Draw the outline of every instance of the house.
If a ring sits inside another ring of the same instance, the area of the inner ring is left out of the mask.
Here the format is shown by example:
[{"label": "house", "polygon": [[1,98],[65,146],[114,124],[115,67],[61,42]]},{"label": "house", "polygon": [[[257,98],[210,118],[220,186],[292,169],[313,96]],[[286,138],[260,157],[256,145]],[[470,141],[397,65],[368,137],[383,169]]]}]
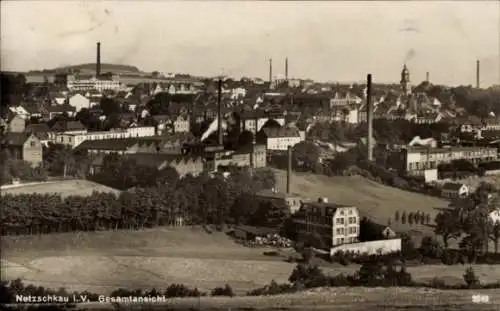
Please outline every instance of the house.
[{"label": "house", "polygon": [[348,205],[341,205],[333,203],[328,203],[328,199],[321,198],[316,202],[304,202],[298,212],[293,216],[293,220],[297,234],[304,236],[315,236],[317,241],[312,241],[315,247],[321,249],[330,249],[335,246],[350,243],[357,243],[360,231],[360,219],[358,210],[356,207]]},{"label": "house", "polygon": [[398,151],[399,170],[412,176],[423,176],[426,169],[435,169],[440,164],[445,163],[449,163],[454,160],[464,159],[476,164],[488,161],[495,161],[498,157],[498,152],[496,148],[486,147],[456,147],[434,148],[426,146],[409,146]]},{"label": "house", "polygon": [[467,185],[458,183],[445,183],[441,189],[441,195],[446,198],[453,199],[467,197],[469,194],[470,189]]},{"label": "house", "polygon": [[51,131],[47,123],[41,123],[39,124],[31,124],[27,126],[26,125],[25,133],[28,134],[32,134],[38,138],[42,144],[46,146],[48,144],[49,138],[49,134]]},{"label": "house", "polygon": [[262,143],[266,145],[267,150],[274,151],[286,151],[289,146],[293,146],[297,144],[303,140],[297,128],[286,128],[283,127],[279,128],[264,128],[256,134],[256,140],[258,143]]},{"label": "house", "polygon": [[26,161],[30,163],[34,167],[41,165],[43,161],[43,150],[42,145],[39,139],[33,134],[19,133],[10,132],[5,135],[2,139],[1,143],[2,147],[9,151],[14,158]]},{"label": "house", "polygon": [[40,111],[42,115],[42,119],[46,120],[50,120],[54,118],[59,115],[67,114],[70,118],[77,114],[76,113],[76,109],[68,104],[64,103],[66,104],[58,105],[45,105],[40,108]]},{"label": "house", "polygon": [[89,109],[91,107],[90,103],[90,99],[78,93],[75,94],[69,98],[68,102],[70,106],[75,108],[76,113],[78,113],[81,109],[85,108]]},{"label": "house", "polygon": [[182,114],[181,114],[174,119],[173,124],[174,133],[189,132],[190,132],[190,119],[188,115]]},{"label": "house", "polygon": [[500,208],[496,208],[496,209],[489,213],[490,218],[494,224],[496,223],[500,223]]},{"label": "house", "polygon": [[14,114],[16,114],[24,118],[24,119],[28,119],[30,116],[29,112],[21,105],[17,105],[19,106],[13,106],[9,107],[9,111]]},{"label": "house", "polygon": [[6,121],[7,126],[6,128],[7,132],[13,132],[20,133],[24,132],[26,121],[24,117],[20,115],[15,113],[9,112],[7,116]]},{"label": "house", "polygon": [[298,195],[280,192],[275,189],[265,190],[260,191],[255,194],[257,198],[261,201],[268,201],[275,202],[279,204],[285,204],[289,209],[289,213],[293,215],[299,210],[302,204],[302,198]]},{"label": "house", "polygon": [[57,92],[51,92],[50,91],[49,96],[52,102],[53,103],[57,105],[62,105],[64,104],[66,100],[66,96],[64,94]]}]

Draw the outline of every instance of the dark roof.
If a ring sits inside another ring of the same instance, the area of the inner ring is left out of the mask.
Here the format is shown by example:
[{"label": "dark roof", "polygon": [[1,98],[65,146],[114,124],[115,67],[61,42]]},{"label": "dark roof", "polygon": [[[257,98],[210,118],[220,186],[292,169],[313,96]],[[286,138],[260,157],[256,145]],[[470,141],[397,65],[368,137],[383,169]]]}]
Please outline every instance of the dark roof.
[{"label": "dark roof", "polygon": [[234,231],[238,230],[241,231],[255,235],[262,235],[273,234],[278,232],[278,230],[274,228],[260,227],[249,226],[245,225],[241,225],[234,228]]},{"label": "dark roof", "polygon": [[458,191],[463,185],[464,184],[454,183],[445,183],[442,188],[442,190]]},{"label": "dark roof", "polygon": [[256,196],[263,198],[280,199],[285,199],[289,197],[298,197],[298,195],[293,194],[289,194],[282,192],[274,192],[271,190],[269,190],[265,189],[267,190],[262,190],[256,193]]},{"label": "dark roof", "polygon": [[61,105],[50,105],[45,107],[45,109],[49,112],[76,112],[76,108],[68,104],[65,104]]},{"label": "dark roof", "polygon": [[71,131],[87,130],[83,124],[79,121],[68,121],[60,120],[62,121],[58,121],[51,127],[52,131],[60,132]]},{"label": "dark roof", "polygon": [[81,144],[77,146],[77,149],[98,150],[105,150],[124,151],[138,143],[138,138],[120,138],[118,139],[113,139],[91,140],[84,140]]},{"label": "dark roof", "polygon": [[136,153],[134,154],[127,155],[127,158],[136,160],[138,164],[143,165],[151,166],[159,168],[163,164],[175,164],[183,162],[201,160],[203,159],[199,156],[188,155],[172,154],[168,154],[146,153]]},{"label": "dark roof", "polygon": [[297,128],[286,128],[280,127],[282,128],[264,128],[263,131],[266,135],[268,138],[285,137],[298,137],[300,136],[299,132]]},{"label": "dark roof", "polygon": [[30,136],[29,134],[23,133],[8,132],[2,139],[2,145],[17,146],[22,146]]},{"label": "dark roof", "polygon": [[41,140],[46,140],[50,137],[48,137],[48,132],[50,132],[50,129],[47,123],[42,123],[38,124],[31,124],[25,127],[25,133],[30,133],[34,135]]}]

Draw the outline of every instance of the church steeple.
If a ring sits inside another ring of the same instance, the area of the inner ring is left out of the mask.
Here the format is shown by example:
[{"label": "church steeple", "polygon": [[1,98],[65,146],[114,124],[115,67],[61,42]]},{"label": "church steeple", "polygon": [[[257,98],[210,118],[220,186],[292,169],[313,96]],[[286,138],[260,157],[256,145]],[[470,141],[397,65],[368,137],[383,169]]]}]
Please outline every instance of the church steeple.
[{"label": "church steeple", "polygon": [[404,95],[410,95],[412,91],[411,89],[410,80],[410,74],[406,64],[404,64],[403,69],[401,73],[401,79],[400,83],[402,92]]}]

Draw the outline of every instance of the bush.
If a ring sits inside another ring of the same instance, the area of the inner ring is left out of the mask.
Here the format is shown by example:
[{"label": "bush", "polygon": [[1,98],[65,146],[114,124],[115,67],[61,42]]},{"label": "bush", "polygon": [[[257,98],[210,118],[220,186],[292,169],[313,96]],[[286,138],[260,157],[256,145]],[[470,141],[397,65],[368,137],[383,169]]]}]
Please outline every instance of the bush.
[{"label": "bush", "polygon": [[164,294],[167,298],[180,297],[198,297],[202,296],[202,295],[201,291],[200,293],[197,288],[193,289],[191,289],[186,286],[182,284],[171,284],[166,290]]},{"label": "bush", "polygon": [[263,255],[268,256],[279,256],[279,253],[275,251],[265,251],[264,253],[263,251]]},{"label": "bush", "polygon": [[432,258],[441,258],[442,254],[443,254],[443,250],[440,244],[434,237],[430,236],[426,236],[422,239],[420,249],[421,254],[425,257]]},{"label": "bush", "polygon": [[479,278],[476,276],[474,271],[472,267],[468,267],[470,268],[467,268],[464,275],[463,276],[464,280],[469,288],[477,288],[480,284]]},{"label": "bush", "polygon": [[218,287],[214,288],[211,292],[211,296],[226,296],[233,297],[234,295],[234,293],[230,285],[226,284],[225,287]]}]

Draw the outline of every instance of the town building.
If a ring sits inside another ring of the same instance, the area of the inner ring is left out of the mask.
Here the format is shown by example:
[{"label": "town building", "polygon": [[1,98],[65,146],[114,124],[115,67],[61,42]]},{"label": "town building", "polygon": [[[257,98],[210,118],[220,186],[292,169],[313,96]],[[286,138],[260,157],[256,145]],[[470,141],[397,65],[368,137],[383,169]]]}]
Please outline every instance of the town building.
[{"label": "town building", "polygon": [[143,165],[157,168],[158,170],[162,170],[168,167],[174,168],[178,173],[181,178],[189,174],[196,176],[202,173],[204,169],[203,158],[199,156],[186,155],[176,154],[178,155],[170,154],[162,154],[140,153],[135,154],[127,155],[127,159],[128,158],[136,160],[139,165]]},{"label": "town building", "polygon": [[74,75],[68,75],[67,82],[67,88],[71,91],[79,91],[96,90],[100,92],[107,90],[115,91],[119,90],[121,86],[118,75],[102,75],[98,78],[91,76],[86,76],[82,75],[78,76]]},{"label": "town building", "polygon": [[121,129],[117,129],[108,131],[96,132],[90,132],[77,134],[65,133],[56,133],[51,139],[52,143],[64,144],[74,148],[81,144],[83,142],[87,140],[93,140],[116,139],[124,138],[141,137],[147,137],[155,135],[155,127],[132,127],[134,128]]},{"label": "town building", "polygon": [[255,111],[243,111],[240,115],[240,126],[242,130],[248,131],[255,135],[256,133],[260,131],[265,124],[271,119],[277,122],[281,126],[285,126],[285,116],[281,115],[273,115],[272,117],[267,113],[261,110]]},{"label": "town building", "polygon": [[47,123],[40,123],[38,124],[31,124],[27,126],[26,125],[25,133],[29,135],[33,135],[37,137],[40,141],[43,146],[48,146],[49,138],[49,133],[51,133],[51,129],[49,127]]},{"label": "town building", "polygon": [[275,202],[278,204],[282,204],[286,205],[289,209],[289,213],[292,215],[296,213],[300,208],[302,204],[303,199],[299,196],[295,194],[291,194],[280,192],[276,189],[266,190],[268,189],[257,192],[255,195],[261,201],[266,201]]},{"label": "town building", "polygon": [[498,153],[497,148],[481,147],[457,147],[435,148],[417,146],[404,148],[397,152],[399,159],[398,170],[413,176],[423,176],[426,169],[435,169],[440,164],[449,163],[454,160],[467,160],[475,164],[490,161],[494,161],[498,159]]},{"label": "town building", "polygon": [[89,109],[90,107],[90,100],[86,97],[79,93],[77,93],[70,97],[69,98],[68,102],[70,106],[74,107],[77,114],[81,109],[85,108]]},{"label": "town building", "polygon": [[324,198],[320,198],[317,202],[303,202],[302,206],[298,212],[293,217],[297,233],[302,236],[316,237],[318,245],[313,245],[317,248],[324,249],[330,249],[335,246],[350,243],[357,243],[360,230],[360,216],[357,208],[353,206],[330,203]]},{"label": "town building", "polygon": [[30,163],[34,167],[40,166],[43,161],[43,148],[41,142],[34,134],[18,133],[10,132],[5,135],[2,139],[1,143],[2,147],[9,151],[12,157],[16,159],[23,160]]},{"label": "town building", "polygon": [[449,199],[454,199],[466,197],[469,195],[470,190],[468,186],[464,184],[456,183],[446,183],[442,186],[441,191],[441,195],[446,198]]},{"label": "town building", "polygon": [[21,115],[14,113],[10,112],[7,114],[6,123],[6,131],[9,132],[21,133],[25,131],[26,122],[25,118]]},{"label": "town building", "polygon": [[272,128],[264,128],[256,134],[256,141],[266,145],[267,150],[272,151],[286,151],[289,146],[293,146],[304,140],[297,128],[287,128],[283,127],[279,128]]}]

